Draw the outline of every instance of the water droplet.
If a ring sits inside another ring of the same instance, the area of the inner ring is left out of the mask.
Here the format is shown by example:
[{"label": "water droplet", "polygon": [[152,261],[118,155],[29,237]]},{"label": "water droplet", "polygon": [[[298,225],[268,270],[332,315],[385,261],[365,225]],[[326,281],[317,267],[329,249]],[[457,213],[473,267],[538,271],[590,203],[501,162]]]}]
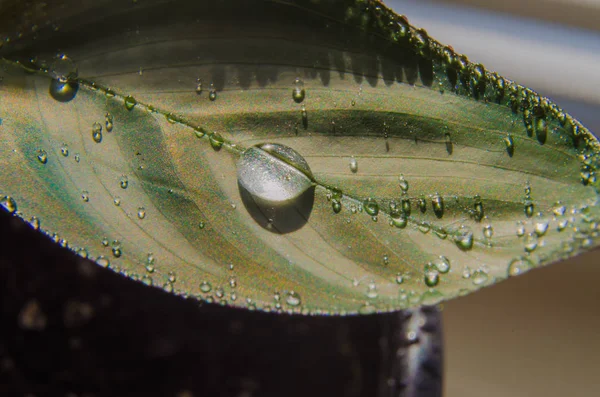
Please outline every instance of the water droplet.
[{"label": "water droplet", "polygon": [[201,282],[199,287],[201,292],[205,293],[209,293],[212,289],[212,285],[208,282],[206,281],[202,281],[204,282]]},{"label": "water droplet", "polygon": [[389,266],[389,257],[388,255],[384,255],[383,258],[383,264],[387,266],[388,264]]},{"label": "water droplet", "polygon": [[429,232],[431,230],[431,226],[426,222],[421,222],[418,226],[419,231],[425,234]]},{"label": "water droplet", "polygon": [[536,234],[533,233],[529,233],[525,239],[524,246],[525,251],[528,252],[532,252],[537,248],[538,244],[538,238]]},{"label": "water droplet", "polygon": [[89,192],[87,191],[82,191],[81,197],[84,202],[89,202],[90,198],[89,196]]},{"label": "water droplet", "polygon": [[39,230],[40,228],[40,220],[36,216],[32,216],[29,221],[29,225],[35,230]]},{"label": "water droplet", "polygon": [[257,223],[268,230],[278,233],[287,233],[298,229],[305,225],[312,211],[314,200],[314,188],[310,167],[304,158],[294,150],[284,145],[267,143],[252,147],[245,151],[238,162],[237,167],[238,187],[242,201],[247,210]]},{"label": "water droplet", "polygon": [[430,263],[425,266],[424,273],[424,280],[425,284],[429,287],[434,287],[438,285],[440,280],[440,278],[439,271]]},{"label": "water droplet", "polygon": [[122,251],[120,243],[118,240],[114,240],[111,245],[112,247],[112,252],[114,257],[118,258],[122,255]]},{"label": "water droplet", "polygon": [[358,309],[358,313],[362,315],[367,315],[376,313],[376,309],[374,306],[367,303],[368,304],[366,304],[362,306]]},{"label": "water droplet", "polygon": [[481,270],[478,270],[472,273],[471,279],[473,284],[479,286],[484,284],[488,281],[488,277],[487,273]]},{"label": "water droplet", "polygon": [[372,282],[370,283],[369,283],[367,291],[366,296],[371,299],[377,298],[378,294],[376,283]]},{"label": "water droplet", "polygon": [[417,205],[422,214],[426,212],[427,205],[426,207],[426,202],[424,198],[419,198],[417,201]]},{"label": "water droplet", "polygon": [[214,83],[211,83],[209,93],[209,100],[211,101],[215,101],[217,98],[217,92],[213,84]]},{"label": "water droplet", "polygon": [[411,204],[410,199],[406,198],[403,198],[402,201],[401,205],[402,211],[406,217],[410,216],[411,212]]},{"label": "water droplet", "polygon": [[396,276],[395,280],[398,285],[402,284],[404,281],[404,276],[400,273],[399,272]]},{"label": "water droplet", "polygon": [[459,249],[464,250],[468,250],[472,249],[473,245],[473,234],[470,228],[465,226],[461,226],[461,227],[456,233],[453,238],[455,243]]},{"label": "water droplet", "polygon": [[484,215],[484,210],[481,198],[479,195],[475,195],[477,196],[474,196],[474,210],[473,214],[474,218],[477,222],[479,222],[483,219]]},{"label": "water droplet", "polygon": [[63,144],[60,149],[62,156],[67,157],[69,156],[69,149],[67,144]]},{"label": "water droplet", "polygon": [[[377,202],[374,198],[367,198],[363,203],[363,208],[365,212],[369,215],[373,217],[376,217],[379,212],[379,206]],[[376,221],[376,219],[373,220]]]},{"label": "water droplet", "polygon": [[440,256],[436,262],[435,261],[435,266],[440,273],[445,274],[449,272],[451,267],[450,262],[448,258],[444,256]]},{"label": "water droplet", "polygon": [[153,281],[152,277],[151,277],[147,275],[143,275],[141,279],[142,283],[148,286],[152,286],[153,285]]},{"label": "water droplet", "polygon": [[294,84],[292,95],[293,100],[297,103],[301,103],[303,102],[305,98],[305,94],[304,83],[300,78],[296,78]]},{"label": "water droplet", "polygon": [[467,266],[465,266],[463,270],[462,277],[466,279],[467,279],[471,278],[472,274],[471,269]]},{"label": "water droplet", "polygon": [[106,268],[109,267],[110,263],[110,262],[104,255],[97,257],[96,262],[99,265]]},{"label": "water droplet", "polygon": [[486,239],[491,239],[493,236],[494,231],[491,225],[487,224],[489,225],[485,225],[483,229],[483,234]]},{"label": "water droplet", "polygon": [[174,287],[172,283],[166,282],[162,287],[164,291],[168,293],[172,293],[174,289]]},{"label": "water droplet", "polygon": [[113,202],[115,206],[120,206],[121,202],[120,196],[119,198],[118,196],[114,198]]},{"label": "water droplet", "polygon": [[524,205],[524,211],[525,215],[529,218],[533,216],[534,210],[534,205],[532,201],[530,200],[525,200]]},{"label": "water droplet", "polygon": [[332,208],[334,212],[334,213],[338,214],[337,213],[341,212],[342,206],[340,201],[336,199],[332,199]]},{"label": "water droplet", "polygon": [[540,237],[545,235],[548,229],[549,225],[548,221],[543,219],[540,219],[535,222],[534,227],[534,231],[536,235]]},{"label": "water droplet", "polygon": [[144,219],[146,215],[146,212],[144,207],[139,207],[138,210],[137,215],[139,219]]},{"label": "water droplet", "polygon": [[507,274],[509,277],[513,276],[517,276],[525,273],[533,268],[533,265],[529,259],[523,257],[519,257],[510,261],[508,267]]},{"label": "water droplet", "polygon": [[37,153],[37,157],[38,161],[42,164],[46,164],[48,159],[48,156],[46,151],[42,149],[39,149]]},{"label": "water droplet", "polygon": [[103,137],[102,132],[102,125],[98,122],[94,122],[92,126],[92,136],[93,140],[97,143],[101,142]]},{"label": "water droplet", "polygon": [[196,88],[195,90],[196,94],[200,95],[203,91],[203,86],[202,81],[199,77],[196,82]]},{"label": "water droplet", "polygon": [[124,175],[120,177],[120,187],[123,189],[127,189],[128,185],[128,177]]},{"label": "water droplet", "polygon": [[403,193],[405,193],[407,192],[409,188],[409,184],[407,180],[405,179],[403,175],[400,175],[399,180],[399,186]]},{"label": "water droplet", "polygon": [[53,78],[50,83],[49,89],[49,93],[53,99],[59,102],[68,102],[75,98],[79,87],[79,85],[77,82],[71,81],[62,82]]},{"label": "water droplet", "polygon": [[444,204],[443,199],[440,195],[436,193],[436,194],[432,199],[432,205],[434,213],[435,214],[437,218],[442,218],[444,213]]},{"label": "water droplet", "polygon": [[127,110],[131,111],[137,104],[137,100],[131,96],[126,96],[124,99],[124,105]]},{"label": "water droplet", "polygon": [[504,142],[506,147],[506,150],[509,156],[509,157],[513,157],[515,148],[514,143],[514,141],[511,135],[509,134],[508,136],[504,138]]},{"label": "water droplet", "polygon": [[564,230],[568,225],[568,220],[566,219],[560,220],[557,226],[557,230],[560,232]]},{"label": "water droplet", "polygon": [[78,164],[80,161],[80,156],[77,152],[74,157],[75,160]]},{"label": "water droplet", "polygon": [[307,111],[304,104],[303,103],[301,110],[301,116],[303,128],[306,129],[308,128],[308,118]]},{"label": "water droplet", "polygon": [[300,305],[301,304],[301,300],[299,294],[293,291],[289,291],[287,294],[285,301],[287,305],[294,307],[296,307]]},{"label": "water droplet", "polygon": [[219,151],[222,147],[224,143],[224,139],[220,134],[216,133],[211,133],[209,136],[209,141],[211,145],[211,146],[215,151]]},{"label": "water droplet", "polygon": [[111,133],[114,127],[113,121],[113,117],[110,113],[106,113],[105,116],[105,121],[106,131]]},{"label": "water droplet", "polygon": [[448,154],[451,155],[453,154],[453,143],[451,139],[451,137],[449,133],[446,133],[445,136],[445,143],[446,149]]},{"label": "water droplet", "polygon": [[525,233],[526,232],[525,227],[523,223],[524,222],[518,221],[517,224],[516,234],[518,237],[522,237]]},{"label": "water droplet", "polygon": [[564,215],[566,211],[566,207],[557,203],[557,206],[553,209],[553,213],[557,216],[562,216]]},{"label": "water droplet", "polygon": [[349,167],[352,173],[357,173],[358,169],[358,165],[357,161],[353,156],[350,160],[349,165]]},{"label": "water droplet", "polygon": [[109,246],[109,241],[107,237],[104,237],[101,242],[102,246],[107,247]]},{"label": "water droplet", "polygon": [[391,224],[396,227],[402,229],[406,227],[408,223],[408,221],[407,217],[403,214],[396,213],[392,213],[391,218]]},{"label": "water droplet", "polygon": [[175,283],[176,281],[176,276],[175,272],[171,271],[169,272],[168,273],[168,281],[171,283]]},{"label": "water droplet", "polygon": [[0,200],[0,207],[4,210],[8,212],[10,214],[14,214],[17,210],[17,204],[15,200],[10,196],[3,196]]}]

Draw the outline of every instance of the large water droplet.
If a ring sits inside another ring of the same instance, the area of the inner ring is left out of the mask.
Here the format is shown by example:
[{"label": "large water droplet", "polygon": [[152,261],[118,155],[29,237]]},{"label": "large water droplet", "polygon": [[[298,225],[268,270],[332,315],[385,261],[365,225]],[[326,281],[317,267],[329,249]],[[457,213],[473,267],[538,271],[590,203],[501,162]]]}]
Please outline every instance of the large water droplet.
[{"label": "large water droplet", "polygon": [[278,233],[287,233],[297,230],[306,224],[312,210],[314,202],[314,186],[312,182],[312,174],[308,164],[302,156],[290,147],[278,144],[263,144],[247,149],[238,162],[238,186],[242,201],[247,210],[257,223],[266,229]]},{"label": "large water droplet", "polygon": [[424,273],[424,280],[425,284],[429,287],[434,287],[438,285],[440,279],[439,272],[433,264],[430,263],[425,266]]},{"label": "large water droplet", "polygon": [[54,100],[61,102],[68,102],[75,98],[79,87],[79,83],[72,81],[68,81],[62,82],[58,80],[54,79],[50,82],[49,93]]},{"label": "large water droplet", "polygon": [[376,200],[372,198],[367,198],[363,203],[363,207],[366,213],[371,216],[376,216],[379,212],[379,206]]}]

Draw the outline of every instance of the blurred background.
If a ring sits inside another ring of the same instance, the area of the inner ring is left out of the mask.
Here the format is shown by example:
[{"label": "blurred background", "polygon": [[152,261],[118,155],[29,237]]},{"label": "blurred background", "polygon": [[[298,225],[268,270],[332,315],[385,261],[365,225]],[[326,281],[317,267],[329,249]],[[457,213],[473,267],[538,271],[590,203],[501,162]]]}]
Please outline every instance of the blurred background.
[{"label": "blurred background", "polygon": [[[445,397],[589,396],[600,394],[600,287],[600,252],[596,250],[569,261],[531,272],[444,305],[446,370]],[[425,28],[432,37],[506,77],[525,85],[552,99],[597,134],[600,128],[600,0],[504,0],[499,2],[482,0],[420,1],[413,0],[387,0],[386,4],[407,17],[414,26]]]}]

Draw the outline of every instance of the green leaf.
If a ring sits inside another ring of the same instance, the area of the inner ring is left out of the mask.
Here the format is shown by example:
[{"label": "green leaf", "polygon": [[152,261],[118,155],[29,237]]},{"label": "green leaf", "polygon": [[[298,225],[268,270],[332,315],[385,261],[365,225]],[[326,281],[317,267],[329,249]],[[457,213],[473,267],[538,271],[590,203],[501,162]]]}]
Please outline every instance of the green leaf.
[{"label": "green leaf", "polygon": [[25,34],[4,46],[0,146],[0,188],[4,207],[28,220],[68,248],[140,281],[208,301],[254,309],[323,314],[371,313],[436,303],[587,250],[598,242],[598,141],[586,128],[544,97],[456,54],[375,1],[241,1],[226,2],[145,1],[140,5],[108,1],[61,16],[59,32],[36,31],[35,37]]}]

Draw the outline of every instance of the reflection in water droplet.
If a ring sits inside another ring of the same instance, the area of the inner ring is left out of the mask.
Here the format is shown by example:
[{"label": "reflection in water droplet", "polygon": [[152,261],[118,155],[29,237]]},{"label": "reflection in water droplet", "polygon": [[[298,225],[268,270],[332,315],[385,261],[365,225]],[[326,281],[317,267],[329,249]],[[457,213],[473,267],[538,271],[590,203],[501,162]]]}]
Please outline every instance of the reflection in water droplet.
[{"label": "reflection in water droplet", "polygon": [[39,149],[38,152],[37,156],[38,160],[41,164],[46,164],[48,159],[48,156],[46,151],[42,149]]},{"label": "reflection in water droplet", "polygon": [[458,248],[462,250],[470,250],[473,246],[473,233],[469,227],[462,226],[457,232],[454,237],[454,241]]},{"label": "reflection in water droplet", "polygon": [[366,213],[371,216],[376,216],[379,212],[379,206],[375,199],[371,198],[367,198],[363,203],[363,207]]},{"label": "reflection in water droplet", "polygon": [[519,257],[514,259],[509,263],[507,273],[508,276],[517,276],[521,274],[525,273],[533,268],[533,265],[529,259],[523,257]]},{"label": "reflection in water droplet", "polygon": [[305,94],[304,83],[300,78],[296,78],[294,84],[292,95],[293,100],[297,103],[299,103],[303,102],[305,98]]},{"label": "reflection in water droplet", "polygon": [[297,230],[306,224],[313,208],[315,187],[312,182],[312,174],[308,164],[302,156],[290,147],[278,144],[263,144],[250,148],[244,152],[237,164],[238,187],[242,201],[248,212],[259,225],[266,229],[276,233],[287,233]]},{"label": "reflection in water droplet", "polygon": [[475,285],[479,286],[484,284],[488,281],[488,277],[487,273],[481,270],[476,270],[478,271],[473,272],[471,279],[474,285]]},{"label": "reflection in water droplet", "polygon": [[300,305],[301,304],[301,300],[299,294],[293,291],[291,291],[287,293],[287,295],[285,301],[289,306],[296,307]]},{"label": "reflection in water droplet", "polygon": [[79,84],[73,81],[69,81],[63,82],[54,79],[50,81],[49,92],[52,98],[59,102],[68,102],[75,98],[79,87]]},{"label": "reflection in water droplet", "polygon": [[442,197],[438,194],[436,194],[432,199],[432,205],[434,213],[435,214],[437,218],[442,218],[444,214],[444,202]]},{"label": "reflection in water droplet", "polygon": [[92,126],[92,136],[93,140],[97,143],[101,142],[103,137],[102,134],[102,125],[98,122],[94,122]]},{"label": "reflection in water droplet", "polygon": [[357,173],[358,169],[358,165],[357,161],[353,156],[350,160],[349,165],[350,171],[353,173]]},{"label": "reflection in water droplet", "polygon": [[136,105],[137,103],[136,99],[131,96],[126,96],[124,99],[124,104],[127,110],[131,111]]},{"label": "reflection in water droplet", "polygon": [[4,210],[8,212],[10,214],[14,214],[17,210],[17,204],[15,200],[12,197],[8,196],[3,196],[0,200],[0,207]]},{"label": "reflection in water droplet", "polygon": [[113,117],[110,113],[106,113],[105,116],[105,121],[106,131],[111,133],[114,127],[113,122]]},{"label": "reflection in water droplet", "polygon": [[199,287],[201,292],[205,293],[209,293],[212,289],[212,285],[208,282],[206,281],[202,281],[204,282],[201,282]]}]

